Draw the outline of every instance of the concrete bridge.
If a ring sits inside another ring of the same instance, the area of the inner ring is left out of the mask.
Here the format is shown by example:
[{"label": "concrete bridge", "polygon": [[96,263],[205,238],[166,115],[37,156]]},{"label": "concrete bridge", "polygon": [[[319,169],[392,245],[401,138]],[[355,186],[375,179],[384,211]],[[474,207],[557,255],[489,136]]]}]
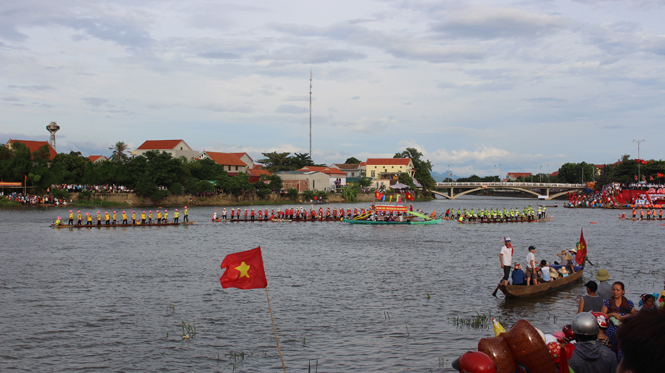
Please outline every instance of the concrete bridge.
[{"label": "concrete bridge", "polygon": [[[543,200],[550,200],[562,195],[579,190],[585,190],[586,184],[547,183],[515,182],[437,182],[435,189],[449,189],[447,194],[432,189],[432,192],[448,199],[455,199],[460,196],[481,190],[494,189],[514,190],[532,194]],[[453,189],[468,189],[455,195]],[[555,190],[554,194],[550,195],[550,189]]]}]

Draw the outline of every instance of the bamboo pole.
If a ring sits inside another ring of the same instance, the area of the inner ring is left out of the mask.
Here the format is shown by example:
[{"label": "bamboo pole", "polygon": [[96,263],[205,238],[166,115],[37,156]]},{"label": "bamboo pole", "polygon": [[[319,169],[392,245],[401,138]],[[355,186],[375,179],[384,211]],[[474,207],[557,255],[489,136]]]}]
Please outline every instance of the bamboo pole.
[{"label": "bamboo pole", "polygon": [[277,346],[284,372],[285,373],[286,373],[286,370],[283,358],[281,352],[275,326],[272,312],[269,297],[267,286],[266,285],[265,291],[266,289],[266,294],[268,302],[272,325],[275,336]]}]

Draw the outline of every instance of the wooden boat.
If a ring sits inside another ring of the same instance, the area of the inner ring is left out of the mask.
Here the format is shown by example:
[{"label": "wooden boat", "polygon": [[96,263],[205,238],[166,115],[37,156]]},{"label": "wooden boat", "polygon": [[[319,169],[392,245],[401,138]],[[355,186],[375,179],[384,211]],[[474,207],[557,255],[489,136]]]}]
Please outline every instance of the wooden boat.
[{"label": "wooden boat", "polygon": [[558,204],[550,205],[546,205],[538,204],[539,207],[557,208],[558,206]]},{"label": "wooden boat", "polygon": [[61,223],[58,225],[51,224],[51,227],[56,228],[80,229],[85,228],[91,229],[94,228],[100,229],[105,228],[122,228],[145,227],[155,227],[168,226],[191,225],[196,222],[192,221],[190,222],[169,223],[165,223],[141,224],[122,224],[108,225],[104,224],[100,225],[84,225],[86,224],[78,225],[70,225]]},{"label": "wooden boat", "polygon": [[654,218],[650,219],[642,218],[637,218],[627,217],[623,218],[622,216],[619,216],[618,219],[623,220],[642,221],[661,221],[665,220],[665,218]]},{"label": "wooden boat", "polygon": [[459,223],[465,224],[484,223],[527,223],[542,222],[546,222],[551,221],[551,220],[553,216],[549,216],[544,218],[531,220],[499,220],[481,219],[474,221],[466,221],[466,220]]},{"label": "wooden boat", "polygon": [[282,218],[264,219],[253,219],[255,220],[248,219],[218,219],[214,221],[218,222],[226,222],[231,223],[246,222],[250,223],[255,222],[337,222],[342,220],[339,218],[336,219],[331,217],[332,218],[316,219],[286,219]]},{"label": "wooden boat", "polygon": [[[537,285],[528,286],[524,285],[499,285],[498,289],[503,292],[506,297],[526,297],[538,295],[561,289],[567,286],[571,285],[577,281],[581,280],[583,274],[584,268],[580,267],[575,273],[555,280]],[[550,267],[557,269],[562,266],[551,265]]]}]

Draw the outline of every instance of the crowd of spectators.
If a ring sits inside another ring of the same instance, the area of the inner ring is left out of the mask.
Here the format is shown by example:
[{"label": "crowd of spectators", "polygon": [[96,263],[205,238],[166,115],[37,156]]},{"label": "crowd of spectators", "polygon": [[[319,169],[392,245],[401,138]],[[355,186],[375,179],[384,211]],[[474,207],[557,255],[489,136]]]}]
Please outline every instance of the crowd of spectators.
[{"label": "crowd of spectators", "polygon": [[67,190],[68,192],[79,193],[77,192],[88,191],[94,193],[129,193],[134,192],[124,186],[114,185],[95,185],[73,184],[54,184],[46,191],[48,192],[52,189],[58,189]]},{"label": "crowd of spectators", "polygon": [[24,205],[58,205],[62,204],[66,205],[68,202],[63,199],[58,199],[51,195],[41,196],[19,193],[14,192],[5,195],[4,193],[0,192],[0,196],[6,197],[9,201],[21,203],[19,204]]}]

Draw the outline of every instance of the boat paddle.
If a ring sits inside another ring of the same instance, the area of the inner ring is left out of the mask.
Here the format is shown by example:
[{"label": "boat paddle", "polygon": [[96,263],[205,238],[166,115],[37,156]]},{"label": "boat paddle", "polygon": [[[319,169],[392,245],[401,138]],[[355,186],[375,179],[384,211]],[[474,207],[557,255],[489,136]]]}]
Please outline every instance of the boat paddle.
[{"label": "boat paddle", "polygon": [[497,291],[498,291],[501,284],[501,282],[499,282],[499,283],[492,294],[492,296],[495,296],[496,298]]}]

